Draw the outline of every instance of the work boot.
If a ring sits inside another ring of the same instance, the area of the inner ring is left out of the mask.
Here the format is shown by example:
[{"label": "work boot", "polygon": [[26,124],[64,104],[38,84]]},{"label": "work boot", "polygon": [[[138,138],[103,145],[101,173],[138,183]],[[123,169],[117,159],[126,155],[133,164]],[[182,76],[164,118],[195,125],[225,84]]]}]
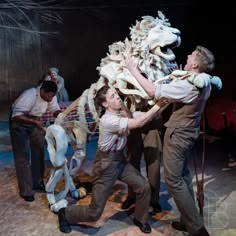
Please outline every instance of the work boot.
[{"label": "work boot", "polygon": [[61,232],[66,233],[70,233],[72,230],[66,218],[65,213],[65,208],[61,208],[58,212],[58,216],[59,228]]}]

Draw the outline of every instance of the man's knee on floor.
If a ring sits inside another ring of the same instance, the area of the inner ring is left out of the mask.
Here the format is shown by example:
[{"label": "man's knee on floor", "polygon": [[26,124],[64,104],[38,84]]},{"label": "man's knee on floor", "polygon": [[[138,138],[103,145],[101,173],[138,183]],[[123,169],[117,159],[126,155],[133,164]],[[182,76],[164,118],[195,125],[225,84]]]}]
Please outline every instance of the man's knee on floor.
[{"label": "man's knee on floor", "polygon": [[65,216],[67,220],[71,225],[76,224],[77,224],[80,222],[94,222],[98,220],[101,217],[103,210],[92,209],[86,210],[85,211],[85,212],[80,208],[84,206],[72,205],[74,206],[70,206],[66,208],[65,209]]},{"label": "man's knee on floor", "polygon": [[102,214],[102,211],[98,210],[100,211],[96,210],[94,210],[90,212],[89,215],[89,221],[93,222],[99,220]]}]

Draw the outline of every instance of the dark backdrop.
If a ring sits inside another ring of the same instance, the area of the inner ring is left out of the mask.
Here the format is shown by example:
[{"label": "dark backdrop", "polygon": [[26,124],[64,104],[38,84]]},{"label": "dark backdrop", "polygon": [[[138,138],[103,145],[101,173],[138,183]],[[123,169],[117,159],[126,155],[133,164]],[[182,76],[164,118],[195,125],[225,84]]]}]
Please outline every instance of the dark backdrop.
[{"label": "dark backdrop", "polygon": [[140,20],[142,16],[147,15],[157,16],[157,10],[161,10],[169,19],[172,26],[180,29],[182,36],[182,43],[180,47],[175,50],[176,57],[179,64],[185,64],[187,55],[199,44],[207,47],[216,55],[216,68],[212,73],[222,78],[224,84],[223,89],[219,96],[227,97],[231,99],[235,99],[235,83],[234,72],[235,62],[234,58],[235,52],[235,44],[233,12],[232,6],[221,3],[218,10],[214,10],[217,6],[213,6],[201,1],[163,1],[154,1],[148,0],[132,1],[72,1],[70,0],[62,7],[55,9],[61,16],[63,20],[63,24],[47,24],[42,22],[32,14],[32,20],[44,30],[51,30],[60,32],[56,37],[37,35],[33,35],[19,31],[0,29],[0,57],[1,61],[0,66],[0,102],[8,102],[14,100],[24,89],[36,85],[41,76],[46,73],[48,68],[52,66],[58,67],[61,75],[65,78],[65,84],[72,101],[80,95],[83,91],[99,78],[96,68],[100,64],[100,60],[105,57],[108,50],[108,46],[116,41],[122,41],[129,36],[129,27],[134,24],[136,20]]}]

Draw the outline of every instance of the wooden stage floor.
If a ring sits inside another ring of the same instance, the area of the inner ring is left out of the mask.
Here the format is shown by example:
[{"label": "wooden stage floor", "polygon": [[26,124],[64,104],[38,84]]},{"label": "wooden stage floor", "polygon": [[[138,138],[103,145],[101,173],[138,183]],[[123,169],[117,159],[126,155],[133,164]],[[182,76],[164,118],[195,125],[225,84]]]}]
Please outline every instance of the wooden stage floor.
[{"label": "wooden stage floor", "polygon": [[[8,109],[3,107],[0,112],[0,184],[1,188],[0,195],[0,235],[9,236],[52,236],[65,235],[59,232],[58,225],[57,216],[49,210],[47,198],[45,193],[35,193],[35,202],[25,202],[18,194],[17,182],[15,174],[14,162],[11,149],[8,126]],[[204,222],[209,231],[212,236],[236,236],[236,163],[234,155],[229,148],[225,152],[226,145],[223,139],[208,136],[206,148],[205,179],[205,193]],[[132,222],[133,216],[131,211],[121,211],[120,206],[121,202],[125,199],[127,192],[127,186],[122,183],[117,181],[101,219],[94,223],[86,225],[73,226],[72,231],[69,235],[83,236],[87,235],[100,236],[139,236],[144,235]],[[161,170],[162,174],[160,198],[160,202],[164,212],[151,216],[150,214],[150,223],[152,227],[152,233],[148,235],[182,236],[188,235],[183,233],[175,231],[170,224],[172,220],[178,218],[179,214],[172,197],[167,191],[163,177],[163,167]],[[87,151],[88,149],[87,157],[83,164],[82,169],[75,178],[75,183],[82,182],[89,182],[91,175],[91,171],[96,149],[96,139],[92,139],[88,144]],[[68,196],[67,198],[70,204],[87,204],[90,200],[90,194],[84,199],[77,202]],[[46,169],[45,182],[47,182],[51,168],[51,164],[46,157]],[[196,149],[197,151],[198,166],[200,169],[201,149],[201,143],[199,142]],[[145,175],[145,170],[144,163],[142,163],[142,174]],[[193,163],[189,162],[190,167],[194,172]],[[71,155],[71,151],[68,149],[68,159]],[[196,189],[195,177],[193,177],[195,191]],[[58,187],[63,187],[63,180]],[[201,172],[198,176],[201,177]]]}]

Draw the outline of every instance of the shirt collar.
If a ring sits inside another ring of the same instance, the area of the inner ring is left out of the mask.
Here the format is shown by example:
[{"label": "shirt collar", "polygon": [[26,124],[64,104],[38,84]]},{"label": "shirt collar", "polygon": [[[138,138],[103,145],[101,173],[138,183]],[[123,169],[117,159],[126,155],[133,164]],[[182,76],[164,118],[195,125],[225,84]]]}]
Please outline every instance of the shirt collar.
[{"label": "shirt collar", "polygon": [[106,112],[104,113],[112,115],[121,116],[120,113],[120,111],[116,112],[113,112],[106,110]]}]

